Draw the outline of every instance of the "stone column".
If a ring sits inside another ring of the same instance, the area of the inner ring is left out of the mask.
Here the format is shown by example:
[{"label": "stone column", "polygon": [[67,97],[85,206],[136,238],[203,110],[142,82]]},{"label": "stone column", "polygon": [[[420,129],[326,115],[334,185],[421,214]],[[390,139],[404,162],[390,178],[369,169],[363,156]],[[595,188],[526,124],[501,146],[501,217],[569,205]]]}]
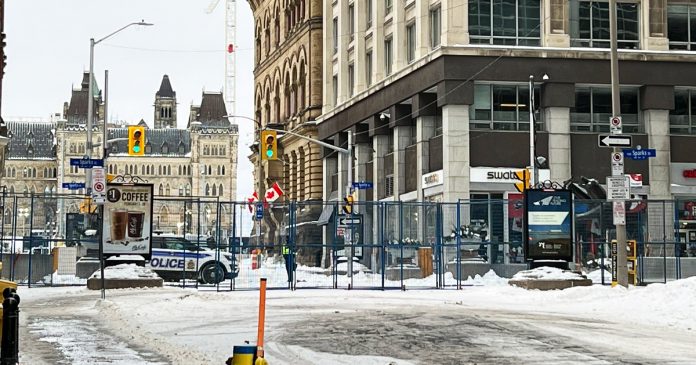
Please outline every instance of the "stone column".
[{"label": "stone column", "polygon": [[[540,105],[543,111],[545,128],[548,132],[548,150],[547,163],[550,169],[551,181],[562,182],[572,177],[571,166],[570,125],[570,108],[575,106],[575,85],[571,83],[560,83],[546,82],[541,86],[540,99]],[[537,151],[538,156],[544,153]]]},{"label": "stone column", "polygon": [[667,37],[667,0],[647,0],[640,3],[641,9],[640,14],[647,14],[647,17],[643,15],[642,19],[648,19],[648,27],[642,27],[642,34],[641,39],[643,39],[642,49],[651,50],[669,50],[669,40]]},{"label": "stone column", "polygon": [[464,83],[456,81],[445,81],[437,85],[438,106],[442,106],[443,150],[443,202],[455,202],[459,199],[470,199],[470,177],[469,122],[469,106],[474,103],[473,83]]},{"label": "stone column", "polygon": [[424,201],[422,182],[422,175],[426,174],[429,170],[429,142],[430,138],[434,137],[436,132],[435,128],[437,108],[436,107],[436,94],[432,93],[422,93],[412,97],[412,117],[416,119],[417,164],[416,165],[418,201]]},{"label": "stone column", "polygon": [[[674,207],[670,187],[670,155],[671,147],[669,131],[669,110],[674,109],[674,88],[670,86],[655,86],[647,85],[640,88],[640,104],[642,109],[645,130],[648,135],[649,147],[656,150],[656,157],[649,158],[649,182],[650,190],[649,199],[665,200],[664,205],[657,201],[648,203],[648,223],[649,241],[674,241]],[[673,245],[667,244],[666,249],[666,255],[671,257],[675,254]],[[650,255],[662,255],[662,249],[657,250],[651,250]]]},{"label": "stone column", "polygon": [[570,40],[568,24],[569,14],[569,2],[566,0],[550,0],[543,2],[542,1],[544,13],[549,14],[547,17],[543,17],[543,27],[544,33],[542,36],[543,45],[549,47],[570,47]]},{"label": "stone column", "polygon": [[460,0],[441,0],[442,35],[441,44],[444,46],[448,45],[469,44],[468,21],[468,8],[467,4]]},{"label": "stone column", "polygon": [[405,193],[405,175],[407,167],[405,163],[406,149],[411,143],[412,129],[411,109],[410,105],[397,104],[390,108],[389,126],[392,130],[394,141],[394,196],[395,200],[400,200],[399,195]]}]

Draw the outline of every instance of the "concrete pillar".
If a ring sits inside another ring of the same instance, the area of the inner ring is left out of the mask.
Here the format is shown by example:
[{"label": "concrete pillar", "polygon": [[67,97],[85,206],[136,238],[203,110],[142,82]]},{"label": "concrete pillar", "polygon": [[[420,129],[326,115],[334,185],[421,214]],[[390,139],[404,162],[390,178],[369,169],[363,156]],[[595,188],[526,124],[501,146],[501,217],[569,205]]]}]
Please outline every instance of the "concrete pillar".
[{"label": "concrete pillar", "polygon": [[650,199],[671,199],[670,184],[670,153],[671,147],[670,143],[669,114],[669,110],[656,110],[652,109],[643,111],[643,119],[645,123],[645,128],[648,135],[649,146],[642,146],[645,148],[651,148],[656,150],[656,157],[648,158],[649,168]]},{"label": "concrete pillar", "polygon": [[380,200],[384,197],[385,191],[384,161],[384,157],[388,152],[388,135],[375,135],[372,140],[373,141],[374,159],[373,165],[374,187],[373,185],[374,193],[374,200]]},{"label": "concrete pillar", "polygon": [[411,143],[412,128],[409,126],[398,126],[393,129],[394,137],[394,194],[395,198],[404,193],[406,193],[405,188],[405,184],[406,174],[413,173],[413,170],[406,166],[406,149]]},{"label": "concrete pillar", "polygon": [[548,133],[549,156],[546,156],[550,170],[551,177],[551,181],[562,182],[571,178],[571,160],[570,137],[570,112],[568,107],[550,107],[543,109],[544,119]]},{"label": "concrete pillar", "polygon": [[417,181],[418,201],[424,201],[422,179],[421,177],[429,171],[429,159],[430,155],[429,150],[429,139],[435,136],[435,127],[436,117],[432,116],[423,116],[416,119],[416,132],[417,154],[418,157],[416,167],[416,172],[418,179]]},{"label": "concrete pillar", "polygon": [[470,189],[470,161],[469,138],[469,106],[449,104],[442,107],[443,145],[443,202],[455,202],[459,199],[469,199]]}]

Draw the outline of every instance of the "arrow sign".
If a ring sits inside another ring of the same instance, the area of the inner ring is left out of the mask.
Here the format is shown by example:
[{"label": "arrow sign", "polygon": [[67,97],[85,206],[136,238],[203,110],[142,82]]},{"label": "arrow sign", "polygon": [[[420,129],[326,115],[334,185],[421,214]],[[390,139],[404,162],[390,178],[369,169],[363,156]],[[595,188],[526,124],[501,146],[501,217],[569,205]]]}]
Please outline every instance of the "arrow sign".
[{"label": "arrow sign", "polygon": [[338,227],[347,227],[349,226],[360,225],[362,220],[360,216],[349,217],[345,216],[339,216],[338,221],[337,223]]},{"label": "arrow sign", "polygon": [[633,160],[645,160],[652,157],[656,157],[656,149],[624,149],[623,152],[624,156]]},{"label": "arrow sign", "polygon": [[632,147],[632,136],[628,135],[598,135],[598,147]]}]

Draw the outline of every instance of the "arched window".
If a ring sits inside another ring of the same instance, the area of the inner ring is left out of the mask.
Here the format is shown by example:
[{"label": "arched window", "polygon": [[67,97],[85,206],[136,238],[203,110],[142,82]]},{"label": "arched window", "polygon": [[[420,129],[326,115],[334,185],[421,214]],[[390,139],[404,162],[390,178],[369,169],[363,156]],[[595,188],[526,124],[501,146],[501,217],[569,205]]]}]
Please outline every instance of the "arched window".
[{"label": "arched window", "polygon": [[212,173],[212,166],[208,166],[207,171],[208,169],[207,174],[207,175],[211,175]]},{"label": "arched window", "polygon": [[15,177],[16,177],[16,170],[13,166],[12,171],[12,175],[10,176]]},{"label": "arched window", "polygon": [[222,169],[222,174],[224,177],[225,173],[225,167],[223,164]]},{"label": "arched window", "polygon": [[275,40],[275,46],[278,47],[280,42],[280,24],[279,11],[276,7],[275,15],[275,19],[274,28],[275,32],[274,36]]},{"label": "arched window", "polygon": [[55,177],[53,178],[57,177],[57,168],[53,168],[53,172],[52,177]]},{"label": "arched window", "polygon": [[223,190],[223,186],[221,183],[219,186],[219,190],[218,192],[220,196],[223,196],[224,195]]},{"label": "arched window", "polygon": [[158,167],[158,175],[160,175],[161,177],[162,173],[162,167],[160,164]]},{"label": "arched window", "polygon": [[187,184],[185,190],[185,194],[186,196],[190,196],[191,194],[191,190],[190,185]]},{"label": "arched window", "polygon": [[164,188],[162,184],[160,184],[159,187],[158,191],[160,196],[164,195]]},{"label": "arched window", "polygon": [[179,196],[183,196],[184,194],[184,189],[183,185],[180,185],[179,188]]},{"label": "arched window", "polygon": [[14,186],[12,186],[14,185],[10,186],[10,194],[14,194],[15,192]]},{"label": "arched window", "polygon": [[37,176],[37,170],[36,168],[32,168],[32,177],[36,178]]},{"label": "arched window", "polygon": [[210,192],[210,188],[208,183],[206,183],[205,191],[205,195],[208,196]]},{"label": "arched window", "polygon": [[49,168],[45,167],[43,172],[43,176],[44,178],[48,178],[49,176],[48,169]]},{"label": "arched window", "polygon": [[217,175],[221,175],[221,167],[219,164],[217,167]]},{"label": "arched window", "polygon": [[301,111],[305,108],[306,88],[306,78],[304,60],[300,67],[300,77],[299,81],[300,85],[299,90],[300,88],[299,97],[299,107]]},{"label": "arched window", "polygon": [[281,118],[280,113],[281,108],[280,105],[280,101],[281,93],[280,84],[278,80],[276,80],[275,93],[273,101],[274,116],[276,122],[280,122]]},{"label": "arched window", "polygon": [[171,176],[171,165],[168,165],[167,168],[167,175],[170,176]]},{"label": "arched window", "polygon": [[171,185],[167,184],[166,189],[166,195],[169,196],[170,196],[170,186]]},{"label": "arched window", "polygon": [[212,195],[215,196],[217,195],[217,188],[215,184],[213,184],[212,189]]},{"label": "arched window", "polygon": [[182,175],[182,167],[180,164],[178,167],[178,175]]},{"label": "arched window", "polygon": [[161,153],[164,154],[168,154],[169,152],[168,148],[168,144],[166,142],[164,143],[163,144],[161,148]]}]

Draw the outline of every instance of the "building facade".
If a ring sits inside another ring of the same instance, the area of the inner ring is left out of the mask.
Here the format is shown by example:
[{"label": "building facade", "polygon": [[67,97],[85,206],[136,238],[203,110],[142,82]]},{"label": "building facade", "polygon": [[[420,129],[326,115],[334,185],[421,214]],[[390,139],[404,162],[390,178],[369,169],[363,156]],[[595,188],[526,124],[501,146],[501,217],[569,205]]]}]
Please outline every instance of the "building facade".
[{"label": "building facade", "polygon": [[[193,105],[186,130],[176,128],[176,94],[172,89],[169,77],[165,75],[155,96],[153,129],[142,120],[138,123],[146,127],[145,156],[128,156],[127,140],[109,144],[105,168],[108,175],[135,176],[154,185],[154,192],[158,199],[153,209],[154,229],[171,233],[192,233],[211,234],[218,220],[225,234],[232,223],[232,212],[224,206],[217,212],[217,201],[227,202],[236,200],[237,126],[228,122],[222,93],[203,92],[200,105]],[[10,146],[5,171],[6,192],[19,195],[19,209],[26,209],[30,199],[21,199],[35,193],[44,194],[36,200],[48,205],[43,214],[34,216],[33,225],[41,229],[46,225],[54,225],[60,233],[64,227],[65,213],[77,213],[85,202],[81,199],[70,199],[63,196],[72,193],[85,194],[84,188],[73,191],[62,188],[65,183],[85,183],[85,171],[70,164],[71,159],[82,158],[85,154],[88,74],[85,74],[80,87],[72,91],[71,101],[65,104],[63,118],[48,122],[9,121]],[[101,146],[103,129],[104,109],[100,91],[95,86],[95,118],[94,141]],[[128,138],[127,125],[109,124],[107,139]],[[5,225],[12,225],[13,206],[5,204]],[[103,158],[103,149],[98,147],[102,152],[94,151],[94,155]]]},{"label": "building facade", "polygon": [[[5,55],[6,39],[6,35],[4,31],[4,9],[5,2],[4,0],[0,0],[0,171],[4,170],[5,155],[9,141],[7,137],[7,128],[1,115],[2,109],[2,97],[3,81],[5,70],[7,56]],[[2,172],[0,172],[1,177]]]},{"label": "building facade", "polygon": [[[259,128],[271,128],[284,130],[312,138],[317,138],[316,118],[321,114],[322,102],[322,3],[317,0],[253,0],[249,2],[255,18],[255,37],[254,100],[257,141]],[[258,146],[254,145],[250,159],[255,167],[255,189],[259,189],[259,175],[261,178],[260,195],[276,181],[285,192],[285,199],[296,201],[318,201],[322,199],[322,177],[321,150],[318,145],[289,134],[279,137],[279,158],[275,161],[258,161]],[[267,228],[266,239],[271,240],[278,236],[283,223],[269,215],[264,221]]]},{"label": "building facade", "polygon": [[[478,0],[463,1],[395,0],[339,0],[324,2],[324,107],[319,122],[319,137],[336,145],[345,145],[348,130],[355,136],[355,181],[374,181],[374,189],[360,192],[360,200],[455,202],[459,199],[507,198],[516,192],[509,172],[530,165],[529,126],[530,90],[535,95],[536,155],[547,158],[547,164],[541,167],[541,178],[559,182],[583,176],[604,182],[610,172],[610,149],[598,147],[598,133],[608,133],[611,114],[608,1],[518,0],[503,3]],[[656,157],[641,161],[626,160],[625,172],[641,176],[643,185],[631,191],[646,198],[696,200],[696,150],[696,74],[692,70],[696,47],[696,5],[689,1],[642,0],[618,2],[618,34],[621,111],[624,133],[633,135],[634,147],[656,149]],[[324,198],[341,196],[346,185],[346,161],[326,151],[324,155]],[[465,212],[468,220],[479,214],[488,220],[495,212],[485,209]],[[530,76],[534,76],[534,87],[529,87]]]}]

